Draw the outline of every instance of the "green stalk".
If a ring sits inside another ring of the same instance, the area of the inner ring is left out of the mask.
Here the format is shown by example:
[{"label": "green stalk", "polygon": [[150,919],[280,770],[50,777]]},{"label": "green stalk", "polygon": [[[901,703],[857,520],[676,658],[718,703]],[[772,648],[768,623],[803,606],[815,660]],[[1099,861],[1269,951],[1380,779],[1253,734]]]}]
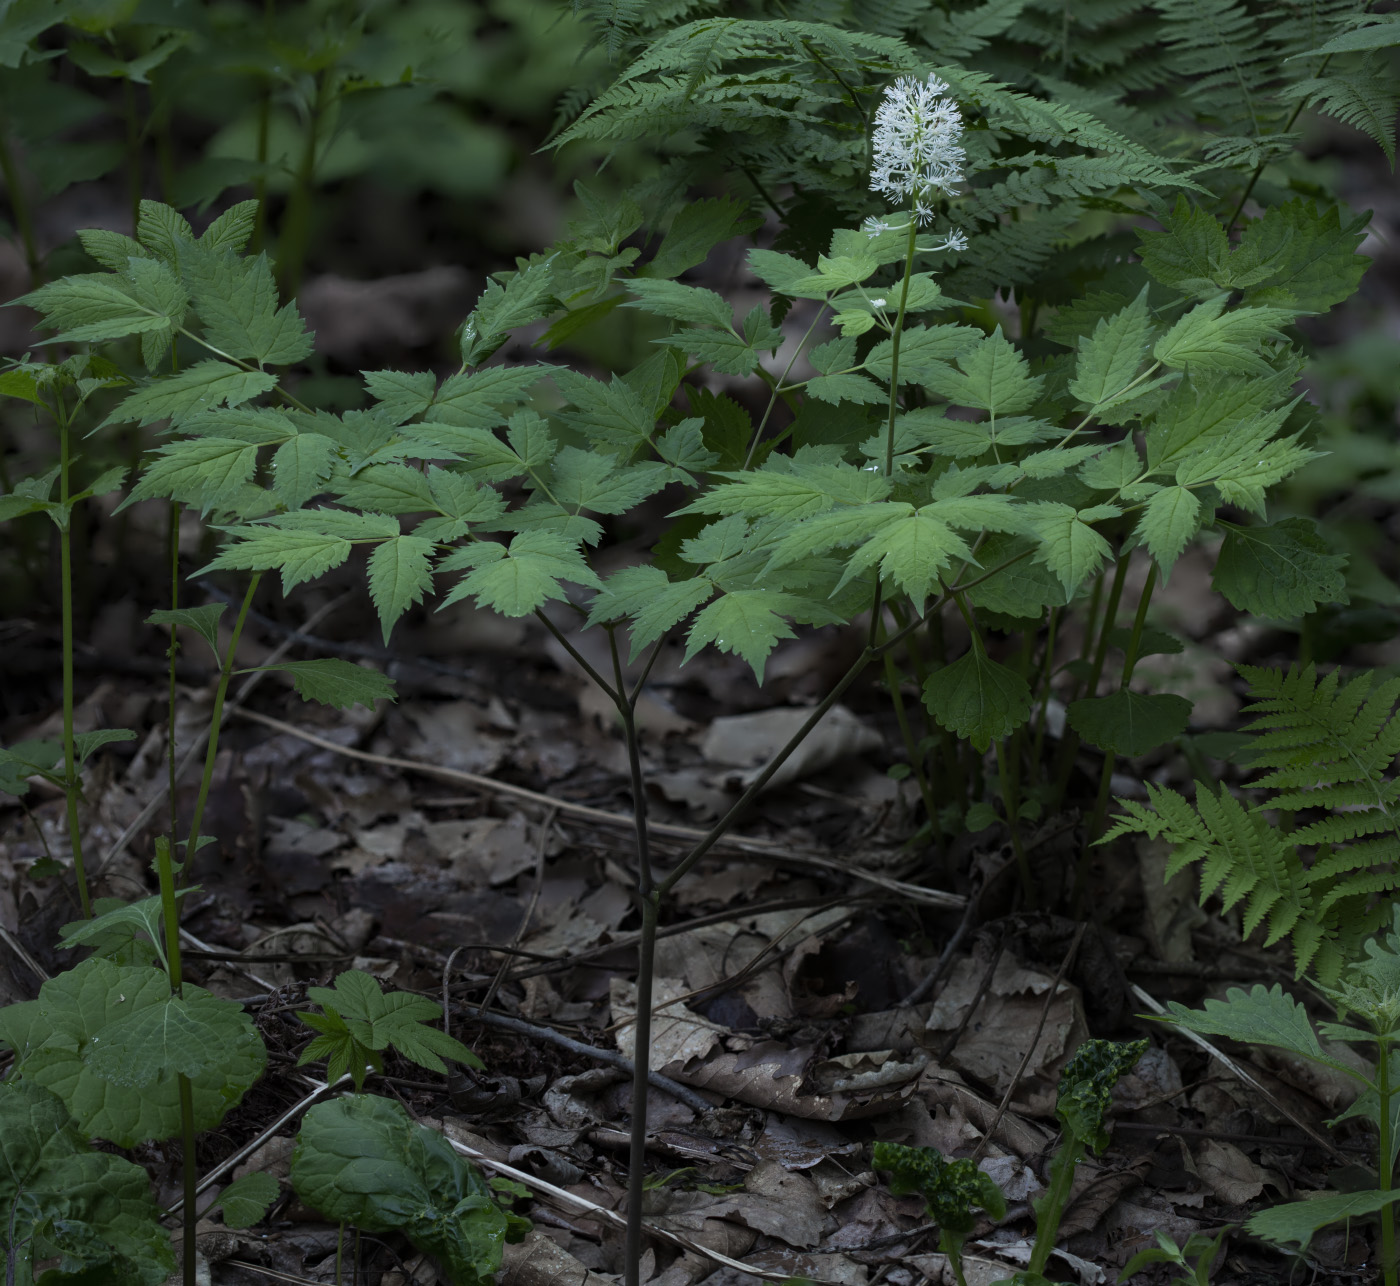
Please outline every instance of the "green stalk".
[{"label": "green stalk", "polygon": [[123,79],[123,105],[126,130],[126,156],[128,191],[134,237],[138,227],[143,184],[141,169],[140,136],[141,131],[137,112],[134,87],[129,77]]},{"label": "green stalk", "polygon": [[184,870],[188,870],[197,852],[203,813],[211,786],[217,752],[224,701],[233,670],[237,645],[262,573],[257,571],[251,578],[242,604],[234,625],[221,669],[213,706],[204,769],[184,856]]},{"label": "green stalk", "polygon": [[[1112,772],[1116,756],[1106,751],[1093,813],[1085,832],[1084,846],[1077,864],[1072,899],[1075,917],[1080,914],[1091,850],[1102,828],[1110,793]],[[1158,565],[1154,559],[1150,564],[1135,616],[1131,635],[1126,649],[1123,675],[1119,689],[1126,692],[1137,663],[1148,609],[1158,575]]]},{"label": "green stalk", "polygon": [[70,493],[71,453],[71,434],[69,417],[61,392],[54,403],[60,438],[60,555],[63,707],[63,741],[65,761],[64,783],[71,850],[83,919],[92,918],[91,901],[83,858],[78,804],[81,792],[81,782],[77,766],[74,736],[74,644]]},{"label": "green stalk", "polygon": [[1035,1245],[1028,1266],[1028,1273],[1043,1275],[1051,1253],[1054,1249],[1059,1225],[1070,1195],[1076,1168],[1086,1148],[1082,1139],[1067,1133],[1051,1164],[1049,1187],[1035,1203],[1037,1226]]},{"label": "green stalk", "polygon": [[944,845],[937,804],[933,797],[920,752],[909,721],[901,690],[902,676],[890,652],[884,656],[884,669],[887,687],[912,771],[929,819],[933,834],[941,851]]},{"label": "green stalk", "polygon": [[[1386,1041],[1382,1038],[1378,1043],[1378,1062],[1377,1091],[1379,1103],[1379,1162],[1377,1172],[1381,1192],[1390,1192],[1393,1186],[1392,1137],[1392,1117],[1389,1103],[1392,1093],[1390,1078],[1390,1050]],[[1395,1219],[1394,1205],[1384,1206],[1380,1213],[1381,1233],[1381,1260],[1385,1286],[1397,1286]]]},{"label": "green stalk", "polygon": [[[891,479],[893,471],[895,424],[898,412],[899,363],[903,326],[907,308],[907,301],[917,247],[917,222],[915,212],[912,207],[909,212],[909,220],[904,269],[897,312],[891,338],[891,367],[887,416],[884,468],[885,479]],[[883,586],[881,578],[877,570],[872,607],[868,648],[873,649],[877,644],[881,626]]]},{"label": "green stalk", "polygon": [[[3,178],[15,225],[20,235],[30,279],[31,290],[44,283],[29,203],[14,161],[4,120],[0,122],[0,174]],[[6,482],[6,490],[12,489]]]},{"label": "green stalk", "polygon": [[287,204],[278,250],[278,274],[284,295],[294,297],[299,289],[310,232],[312,197],[318,141],[322,119],[327,73],[322,71],[316,77],[314,95],[306,124],[306,135],[302,155]]},{"label": "green stalk", "polygon": [[[178,647],[178,627],[172,623],[170,627],[168,651],[168,778],[170,842],[173,847],[178,841],[177,767],[176,752],[176,722],[177,700],[176,663]],[[170,607],[172,611],[177,610],[179,602],[179,533],[180,503],[172,500],[169,507],[168,534],[171,581]]]},{"label": "green stalk", "polygon": [[[271,111],[273,95],[273,83],[271,77],[265,77],[262,94],[258,105],[256,159],[259,167],[257,176],[254,182],[254,194],[257,204],[253,231],[250,240],[250,253],[256,254],[262,251],[266,230],[267,183],[266,168],[268,159]],[[275,0],[266,0],[264,10],[265,35],[270,45],[273,29],[273,21],[275,13]]]},{"label": "green stalk", "polygon": [[[1130,557],[1127,552],[1118,559],[1099,631],[1090,675],[1084,689],[1084,696],[1091,698],[1095,696],[1105,663],[1110,634],[1115,624]],[[1080,743],[1078,734],[1067,727],[1060,746],[1058,770],[1053,796],[1055,809],[1061,808]],[[1086,654],[1090,635],[1086,633]]]},{"label": "green stalk", "polygon": [[648,1097],[655,945],[661,899],[651,868],[645,790],[634,710],[642,685],[628,695],[614,628],[607,630],[615,684],[610,692],[622,723],[631,779],[637,861],[636,890],[642,918],[638,950],[630,1130],[627,1217],[624,1253],[625,1286],[640,1286],[640,1266],[642,1251],[642,1216],[644,1203]]},{"label": "green stalk", "polygon": [[[197,1223],[196,1203],[197,1197],[196,1137],[191,1084],[187,1076],[180,1074],[178,1080],[181,1121],[183,1197],[181,1210],[183,1278],[185,1286],[194,1286],[197,1276],[196,1231]],[[155,840],[156,866],[160,891],[169,983],[174,996],[182,996],[183,984],[179,934],[179,917],[170,844],[163,835]]]}]

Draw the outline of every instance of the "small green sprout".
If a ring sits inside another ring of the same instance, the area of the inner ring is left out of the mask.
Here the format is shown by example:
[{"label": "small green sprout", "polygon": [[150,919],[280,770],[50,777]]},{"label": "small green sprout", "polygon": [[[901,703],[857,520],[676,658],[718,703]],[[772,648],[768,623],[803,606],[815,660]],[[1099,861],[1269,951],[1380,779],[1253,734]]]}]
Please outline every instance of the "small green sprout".
[{"label": "small green sprout", "polygon": [[908,1146],[878,1141],[873,1148],[873,1164],[876,1169],[890,1172],[889,1190],[895,1195],[916,1194],[924,1197],[929,1216],[940,1228],[940,1250],[946,1256],[960,1286],[966,1286],[961,1263],[961,1246],[977,1220],[973,1211],[979,1207],[997,1220],[1005,1216],[1005,1198],[997,1184],[970,1159],[948,1159],[933,1148]]}]

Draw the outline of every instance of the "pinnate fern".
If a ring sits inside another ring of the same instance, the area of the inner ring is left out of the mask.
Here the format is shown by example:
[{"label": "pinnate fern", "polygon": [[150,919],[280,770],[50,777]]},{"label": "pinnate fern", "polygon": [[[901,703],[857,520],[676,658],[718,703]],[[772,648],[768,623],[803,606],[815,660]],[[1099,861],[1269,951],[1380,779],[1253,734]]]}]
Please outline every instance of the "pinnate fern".
[{"label": "pinnate fern", "polygon": [[[1201,901],[1218,892],[1224,909],[1242,905],[1242,928],[1247,935],[1265,925],[1265,946],[1289,938],[1299,976],[1309,968],[1331,983],[1362,940],[1388,920],[1387,905],[1400,888],[1400,782],[1387,777],[1400,750],[1400,718],[1395,717],[1400,678],[1379,682],[1370,671],[1343,682],[1337,670],[1319,680],[1314,665],[1286,671],[1240,666],[1253,699],[1243,712],[1257,716],[1243,728],[1252,735],[1247,757],[1257,772],[1249,789],[1268,793],[1257,804],[1244,804],[1225,791],[1197,784],[1194,806],[1174,791],[1148,784],[1149,803],[1119,800],[1126,810],[1102,842],[1131,833],[1165,838],[1174,845],[1167,878],[1193,863],[1201,864]],[[1298,816],[1299,824],[1284,830],[1273,818]]]}]

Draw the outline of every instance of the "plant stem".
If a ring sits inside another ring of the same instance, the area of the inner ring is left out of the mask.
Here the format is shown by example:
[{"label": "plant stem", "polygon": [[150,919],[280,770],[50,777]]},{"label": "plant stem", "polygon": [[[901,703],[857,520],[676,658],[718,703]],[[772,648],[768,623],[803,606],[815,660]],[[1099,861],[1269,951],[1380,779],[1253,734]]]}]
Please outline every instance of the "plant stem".
[{"label": "plant stem", "polygon": [[[168,745],[167,749],[170,840],[172,847],[178,843],[178,814],[176,736],[177,691],[176,662],[178,647],[178,627],[172,623],[170,627],[168,654]],[[179,608],[179,537],[180,503],[172,500],[169,507],[168,534],[171,581],[170,607],[173,612]]]},{"label": "plant stem", "polygon": [[[23,246],[26,263],[29,273],[31,290],[44,283],[29,203],[13,157],[4,121],[0,119],[0,175],[3,179],[13,218]],[[7,483],[6,490],[12,490]]]},{"label": "plant stem", "polygon": [[1043,1274],[1056,1240],[1059,1224],[1070,1194],[1077,1165],[1085,1150],[1084,1141],[1072,1134],[1066,1134],[1050,1167],[1050,1186],[1036,1202],[1037,1226],[1035,1244],[1028,1266],[1029,1274]]},{"label": "plant stem", "polygon": [[217,752],[224,701],[232,673],[237,645],[262,573],[257,571],[251,578],[242,604],[234,625],[221,670],[213,704],[205,763],[185,851],[182,871],[188,871],[197,852],[203,813],[211,786]]},{"label": "plant stem", "polygon": [[135,90],[131,79],[127,76],[123,81],[123,111],[126,129],[126,154],[128,189],[133,233],[134,237],[139,226],[140,207],[143,188],[141,166],[140,135],[141,131],[135,99]]},{"label": "plant stem", "polygon": [[[1390,1074],[1390,1050],[1388,1041],[1383,1038],[1378,1040],[1377,1091],[1379,1106],[1378,1120],[1379,1132],[1378,1180],[1381,1192],[1390,1192],[1393,1186],[1392,1131],[1393,1125],[1390,1101],[1393,1091]],[[1382,1208],[1380,1214],[1381,1236],[1381,1260],[1385,1286],[1397,1286],[1396,1242],[1394,1204],[1389,1204]]]},{"label": "plant stem", "polygon": [[[266,169],[268,158],[271,110],[273,95],[273,83],[270,76],[265,76],[261,95],[258,102],[256,159],[259,167],[254,183],[254,196],[257,202],[253,231],[250,240],[250,253],[257,254],[262,250],[266,233],[267,181]],[[265,40],[271,42],[275,12],[275,0],[265,0],[264,12]]]},{"label": "plant stem", "polygon": [[[1084,835],[1084,845],[1077,863],[1072,898],[1073,913],[1077,919],[1081,912],[1091,849],[1101,830],[1110,793],[1112,772],[1116,757],[1114,753],[1106,751],[1093,813]],[[1155,560],[1151,562],[1135,615],[1132,631],[1126,648],[1124,668],[1120,690],[1126,692],[1137,663],[1147,612],[1157,579],[1158,566]]]},{"label": "plant stem", "polygon": [[60,438],[60,510],[59,514],[62,652],[64,781],[70,844],[83,919],[92,918],[91,900],[84,863],[78,805],[81,791],[81,784],[76,758],[74,732],[74,644],[70,493],[71,455],[71,428],[66,406],[60,391],[54,403]]},{"label": "plant stem", "polygon": [[299,289],[310,232],[312,190],[315,173],[318,138],[320,132],[328,71],[316,75],[314,95],[308,111],[305,143],[286,208],[278,250],[278,269],[279,283],[284,294],[294,297]]}]

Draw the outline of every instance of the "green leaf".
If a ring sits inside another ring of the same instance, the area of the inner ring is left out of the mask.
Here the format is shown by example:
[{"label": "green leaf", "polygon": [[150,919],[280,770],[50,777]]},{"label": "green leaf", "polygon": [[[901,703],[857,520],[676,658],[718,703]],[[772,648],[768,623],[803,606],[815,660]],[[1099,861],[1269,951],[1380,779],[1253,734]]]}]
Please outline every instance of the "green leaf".
[{"label": "green leaf", "polygon": [[798,519],[813,516],[839,504],[864,505],[884,499],[890,489],[890,481],[877,473],[847,465],[811,464],[776,456],[763,469],[746,473],[733,472],[720,475],[728,482],[711,490],[678,512]]},{"label": "green leaf", "polygon": [[1092,335],[1081,341],[1076,364],[1076,374],[1069,386],[1070,393],[1089,407],[1113,401],[1134,378],[1141,364],[1153,328],[1147,305],[1147,290],[1145,286],[1133,302],[1112,316],[1099,321]]},{"label": "green leaf", "polygon": [[[145,964],[157,959],[165,961],[162,900],[158,895],[128,903],[121,903],[102,910],[91,918],[70,923],[59,928],[60,947],[66,950],[81,945],[90,946],[96,954],[123,964]],[[197,885],[176,890],[177,899],[185,896]]]},{"label": "green leaf", "polygon": [[763,589],[743,589],[726,593],[702,609],[691,626],[682,663],[689,660],[706,644],[739,656],[750,665],[760,685],[767,657],[780,639],[794,637],[794,632],[783,614],[792,614],[802,601],[789,594]]},{"label": "green leaf", "polygon": [[414,535],[399,535],[378,545],[369,559],[368,570],[370,594],[379,614],[384,642],[386,647],[394,624],[410,605],[419,602],[432,583],[431,558],[435,551],[433,542]]},{"label": "green leaf", "polygon": [[617,457],[565,446],[555,457],[549,470],[547,491],[556,503],[576,513],[584,510],[605,514],[623,514],[666,485],[668,472],[665,467],[654,462],[644,462],[623,466]]},{"label": "green leaf", "polygon": [[0,1210],[5,1211],[5,1240],[21,1282],[32,1280],[32,1265],[58,1259],[44,1276],[43,1281],[80,1280],[112,1286],[159,1286],[175,1268],[174,1254],[143,1168],[128,1159],[93,1150],[73,1123],[59,1098],[39,1086],[12,1076],[0,1084]]},{"label": "green leaf", "polygon": [[250,199],[235,204],[218,216],[206,229],[196,244],[211,252],[229,251],[237,254],[243,251],[255,228],[259,201]]},{"label": "green leaf", "polygon": [[985,410],[999,416],[1016,414],[1027,410],[1037,401],[1044,376],[1031,376],[1028,362],[1003,335],[999,326],[996,331],[957,359],[961,371],[929,369],[922,377],[924,385],[959,405]]},{"label": "green leaf", "polygon": [[220,1192],[211,1208],[222,1208],[224,1226],[235,1229],[249,1228],[262,1221],[280,1191],[278,1181],[271,1175],[263,1171],[253,1171],[232,1182]]},{"label": "green leaf", "polygon": [[121,1006],[82,1055],[89,1072],[111,1085],[145,1093],[159,1082],[181,1074],[193,1080],[221,1074],[228,1053],[259,1040],[238,1004],[188,986],[182,996],[169,995],[122,1016]]},{"label": "green leaf", "polygon": [[334,534],[311,531],[286,531],[252,527],[238,528],[239,540],[223,549],[218,556],[195,574],[200,575],[219,569],[246,570],[269,570],[281,568],[284,593],[289,593],[297,584],[314,579],[343,563],[352,551],[350,541]]},{"label": "green leaf", "polygon": [[[180,1026],[182,1021],[169,1006],[171,995],[165,973],[145,966],[122,966],[95,956],[42,984],[38,1001],[0,1010],[0,1038],[16,1047],[19,1076],[60,1096],[82,1132],[129,1148],[144,1140],[169,1138],[179,1133],[181,1117],[176,1069],[140,1052],[138,1041],[125,1039],[123,1033],[146,1032],[152,1010]],[[178,1064],[202,1069],[190,1077],[196,1132],[213,1128],[261,1074],[267,1058],[262,1041],[239,1007],[186,982],[183,1005],[200,1019],[167,1035],[159,1048]],[[131,1058],[111,1060],[95,1054],[111,1036]],[[153,1076],[138,1093],[132,1093],[130,1061],[139,1059],[140,1077]],[[202,1043],[208,1030],[217,1030],[217,1055]]]},{"label": "green leaf", "polygon": [[279,501],[290,509],[299,508],[323,491],[334,465],[336,445],[330,438],[318,433],[306,432],[291,438],[280,446],[272,458],[272,489]]},{"label": "green leaf", "polygon": [[[812,272],[811,268],[800,260],[784,253],[763,249],[751,249],[747,256],[748,265],[758,277],[779,294],[794,295],[794,289],[809,278]],[[802,297],[822,298],[827,292],[823,291],[817,294]]]},{"label": "green leaf", "polygon": [[810,396],[834,405],[844,402],[859,404],[880,404],[887,401],[889,395],[873,381],[862,375],[849,373],[840,373],[816,377],[808,381],[805,387],[806,393]]},{"label": "green leaf", "polygon": [[1183,486],[1162,488],[1150,497],[1135,533],[1157,561],[1165,583],[1175,562],[1200,525],[1201,504],[1195,493]]},{"label": "green leaf", "polygon": [[167,417],[176,428],[187,418],[222,404],[235,407],[276,387],[276,377],[264,372],[242,370],[228,363],[213,359],[200,362],[174,375],[157,379],[127,397],[103,422],[103,426],[134,422],[144,426]]},{"label": "green leaf", "polygon": [[204,639],[218,658],[218,623],[227,605],[223,603],[211,603],[192,608],[176,609],[158,609],[145,618],[145,624],[160,626],[178,626],[192,629]]},{"label": "green leaf", "polygon": [[620,447],[629,452],[650,440],[656,424],[654,409],[646,399],[626,381],[616,376],[606,385],[562,366],[551,371],[551,377],[576,409],[561,412],[559,418],[574,427],[595,445],[603,449]]},{"label": "green leaf", "polygon": [[1007,736],[1030,717],[1031,693],[1026,681],[1014,671],[988,657],[977,642],[959,659],[930,674],[923,685],[923,701],[929,712],[940,725],[962,738],[968,739],[979,752],[986,752],[992,740]]},{"label": "green leaf", "polygon": [[516,405],[543,374],[557,369],[532,364],[513,367],[497,366],[454,375],[444,381],[431,405],[423,413],[426,422],[490,429],[506,423],[507,417],[500,408]]},{"label": "green leaf", "polygon": [[226,501],[252,480],[258,462],[258,447],[236,439],[216,437],[200,437],[167,444],[156,449],[155,459],[148,463],[140,480],[128,496],[123,506],[158,497],[170,498],[198,508],[204,513]]},{"label": "green leaf", "polygon": [[139,202],[136,234],[139,242],[171,264],[178,260],[181,250],[194,240],[192,228],[186,219],[171,206],[152,200],[144,199]]},{"label": "green leaf", "polygon": [[[940,574],[955,559],[972,560],[972,550],[940,515],[943,505],[937,502],[910,515],[885,523],[850,558],[840,585],[878,563],[881,576],[898,585],[921,612],[930,593],[941,585]],[[883,507],[867,506],[878,513]]]},{"label": "green leaf", "polygon": [[1234,257],[1259,261],[1270,269],[1267,275],[1251,284],[1245,294],[1250,304],[1276,304],[1299,311],[1322,312],[1353,295],[1370,260],[1354,252],[1366,235],[1367,216],[1360,216],[1343,222],[1340,209],[1333,205],[1320,214],[1314,204],[1300,197],[1268,208],[1262,217],[1247,224]]},{"label": "green leaf", "polygon": [[133,286],[120,278],[105,274],[74,274],[49,283],[13,301],[17,305],[28,305],[43,314],[45,325],[62,332],[54,338],[56,342],[77,342],[113,339],[154,330],[169,331],[170,319],[164,309],[137,300]]},{"label": "green leaf", "polygon": [[291,1183],[299,1198],[332,1222],[344,1222],[370,1233],[402,1232],[416,1248],[439,1259],[457,1286],[491,1286],[500,1267],[508,1230],[507,1217],[497,1206],[484,1179],[440,1134],[411,1120],[401,1104],[376,1095],[353,1095],[311,1107],[303,1121],[291,1161]]},{"label": "green leaf", "polygon": [[[336,657],[311,660],[279,663],[274,666],[254,668],[258,670],[275,670],[291,673],[297,693],[305,700],[310,700],[344,709],[360,704],[372,709],[374,701],[381,699],[394,700],[394,680],[376,671]],[[253,671],[241,670],[237,673],[248,673]]]},{"label": "green leaf", "polygon": [[711,290],[684,285],[671,280],[635,278],[626,282],[626,289],[638,298],[625,301],[624,306],[645,309],[656,316],[699,325],[712,325],[727,331],[732,325],[732,309],[722,296]]},{"label": "green leaf", "polygon": [[651,564],[621,569],[606,581],[590,606],[587,626],[627,619],[631,620],[631,658],[672,628],[715,593],[713,583],[702,577],[672,582],[660,568]]},{"label": "green leaf", "polygon": [[7,749],[0,749],[0,792],[18,796],[26,794],[29,788],[27,778],[32,775],[53,776],[54,767],[64,758],[63,746],[56,742],[29,739],[15,743]]},{"label": "green leaf", "polygon": [[991,1177],[979,1169],[971,1158],[949,1159],[931,1147],[912,1147],[878,1140],[873,1147],[872,1162],[874,1169],[890,1171],[889,1189],[893,1195],[916,1194],[925,1197],[929,1218],[944,1231],[964,1235],[971,1232],[976,1222],[975,1209],[985,1210],[995,1221],[1005,1217],[1006,1205],[1004,1195]]},{"label": "green leaf", "polygon": [[[330,1014],[340,1018],[351,1038],[377,1054],[391,1045],[410,1060],[442,1075],[448,1071],[439,1054],[479,1070],[484,1065],[467,1047],[445,1033],[423,1025],[442,1018],[442,1007],[433,1000],[400,991],[383,992],[374,977],[353,968],[338,975],[333,988],[309,987],[307,996]],[[311,1017],[302,1013],[303,1021]]]},{"label": "green leaf", "polygon": [[1186,728],[1193,704],[1184,698],[1170,694],[1148,695],[1121,689],[1107,696],[1081,699],[1070,703],[1067,710],[1068,723],[1085,741],[1115,755],[1137,756],[1172,740]]},{"label": "green leaf", "polygon": [[314,345],[294,302],[279,308],[279,294],[266,254],[247,260],[231,253],[187,252],[181,264],[184,278],[191,288],[195,310],[204,324],[205,340],[229,357],[253,361],[260,365],[287,365],[302,361],[311,354]]},{"label": "green leaf", "polygon": [[758,221],[748,214],[747,206],[736,199],[726,196],[687,202],[681,206],[654,257],[640,271],[644,276],[652,278],[673,278],[704,261],[714,246],[758,225]]},{"label": "green leaf", "polygon": [[1218,370],[1268,376],[1273,369],[1257,351],[1263,339],[1285,339],[1277,327],[1291,319],[1296,310],[1270,307],[1240,307],[1222,313],[1228,295],[1222,294],[1193,307],[1154,346],[1153,355],[1165,365],[1179,368],[1188,366],[1196,370]]},{"label": "green leaf", "polygon": [[1067,595],[1071,595],[1086,577],[1094,573],[1111,551],[1107,541],[1088,524],[1093,517],[1117,515],[1118,510],[1112,506],[1098,506],[1078,513],[1069,505],[1056,502],[1037,502],[1026,507],[1030,527],[1041,542],[1033,557],[1047,566],[1059,579]]},{"label": "green leaf", "polygon": [[[1336,1066],[1324,1055],[1302,1004],[1284,992],[1280,984],[1275,983],[1270,989],[1256,983],[1248,992],[1236,987],[1228,988],[1225,1000],[1206,999],[1201,1010],[1191,1010],[1179,1002],[1169,1002],[1170,1017],[1162,1020],[1177,1024],[1201,1035],[1218,1035],[1242,1042],[1284,1049],[1319,1063]],[[1359,1078],[1354,1070],[1344,1068],[1348,1075]]]},{"label": "green leaf", "polygon": [[461,336],[461,356],[463,367],[478,367],[496,351],[512,329],[531,323],[548,315],[556,306],[553,294],[553,255],[507,276],[503,285],[497,280],[489,281],[473,312],[464,325]]},{"label": "green leaf", "polygon": [[79,239],[85,251],[104,267],[116,272],[125,271],[131,258],[149,258],[148,252],[137,240],[120,233],[105,229],[83,229],[78,232]]},{"label": "green leaf", "polygon": [[1351,1220],[1373,1214],[1400,1199],[1400,1190],[1388,1191],[1370,1190],[1350,1193],[1339,1192],[1318,1194],[1305,1201],[1282,1203],[1257,1212],[1246,1221],[1245,1228],[1249,1233],[1281,1245],[1296,1243],[1304,1251],[1316,1232],[1329,1225],[1337,1223],[1347,1224]]},{"label": "green leaf", "polygon": [[567,597],[559,582],[566,581],[598,588],[601,583],[572,542],[549,531],[526,531],[514,537],[508,548],[495,542],[477,542],[458,551],[438,565],[438,572],[473,568],[447,595],[438,610],[471,595],[480,607],[488,607],[503,615],[512,617],[530,614],[547,601]]},{"label": "green leaf", "polygon": [[1215,294],[1222,284],[1230,248],[1225,231],[1212,215],[1190,205],[1184,195],[1178,195],[1175,208],[1164,231],[1141,231],[1139,252],[1143,265],[1154,279],[1187,295],[1201,297]]},{"label": "green leaf", "polygon": [[1110,1102],[1112,1089],[1122,1077],[1133,1068],[1150,1045],[1146,1037],[1132,1042],[1115,1042],[1098,1039],[1085,1040],[1063,1069],[1058,1086],[1056,1111],[1067,1132],[1081,1140],[1095,1152],[1101,1152],[1109,1140],[1102,1122]]},{"label": "green leaf", "polygon": [[1285,620],[1312,612],[1320,602],[1347,602],[1344,572],[1346,557],[1333,553],[1309,518],[1293,517],[1266,526],[1228,527],[1217,560],[1211,584],[1237,609],[1268,619]]},{"label": "green leaf", "polygon": [[74,734],[74,751],[79,769],[83,766],[88,758],[103,746],[112,743],[136,740],[136,733],[128,729],[101,729]]},{"label": "green leaf", "polygon": [[379,404],[378,409],[394,423],[399,424],[422,414],[432,405],[437,387],[437,379],[432,371],[410,372],[393,370],[365,371],[363,377],[368,392]]}]

